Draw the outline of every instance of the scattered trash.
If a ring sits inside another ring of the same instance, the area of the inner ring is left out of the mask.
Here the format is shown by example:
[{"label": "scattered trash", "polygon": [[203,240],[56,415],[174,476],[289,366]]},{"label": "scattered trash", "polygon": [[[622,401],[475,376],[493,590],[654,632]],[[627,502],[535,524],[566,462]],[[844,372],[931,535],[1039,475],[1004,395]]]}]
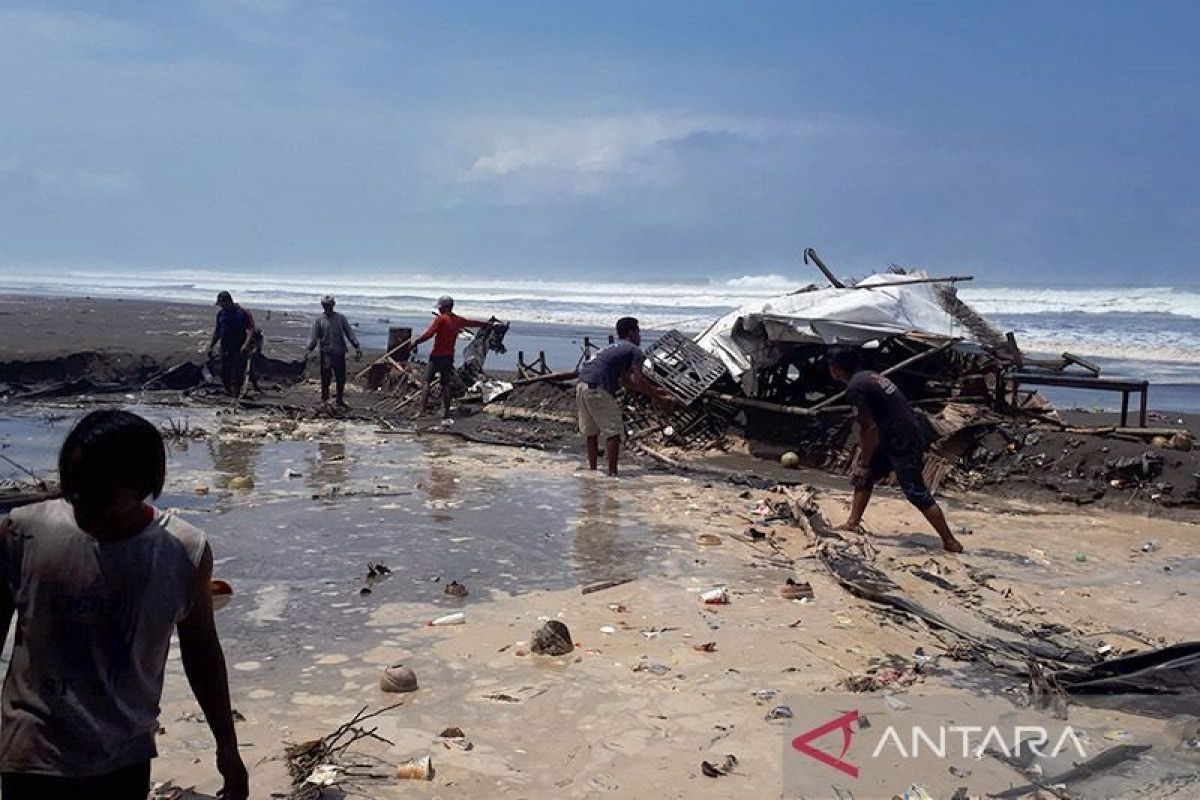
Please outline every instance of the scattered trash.
[{"label": "scattered trash", "polygon": [[784,586],[780,588],[779,593],[782,598],[789,600],[812,600],[815,596],[814,591],[809,582],[796,582],[793,578],[788,578]]},{"label": "scattered trash", "polygon": [[203,484],[198,484],[193,485],[193,492],[198,495],[207,495],[210,490],[208,486]]},{"label": "scattered trash", "polygon": [[412,669],[402,664],[396,664],[386,668],[380,680],[380,690],[388,693],[406,693],[418,690],[417,679]]},{"label": "scattered trash", "polygon": [[716,778],[730,774],[736,769],[738,762],[735,756],[731,755],[726,755],[719,766],[714,765],[707,761],[702,761],[701,766],[701,770],[704,775],[711,778]]},{"label": "scattered trash", "polygon": [[633,581],[633,578],[608,580],[586,586],[581,589],[581,594],[588,594],[616,587]]},{"label": "scattered trash", "polygon": [[325,787],[334,786],[338,781],[340,770],[338,766],[331,764],[323,764],[316,767],[308,776],[304,783]]},{"label": "scattered trash", "polygon": [[1162,474],[1165,460],[1162,455],[1148,450],[1140,456],[1106,460],[1104,467],[1106,477],[1110,479],[1136,482],[1153,480]]},{"label": "scattered trash", "polygon": [[148,800],[184,800],[194,794],[194,787],[183,787],[176,785],[173,781],[169,781],[155,783],[147,799]]},{"label": "scattered trash", "polygon": [[923,788],[913,783],[908,789],[898,794],[893,796],[892,800],[934,800],[932,796]]},{"label": "scattered trash", "polygon": [[453,597],[466,597],[469,593],[466,587],[462,584],[455,580],[453,580],[444,587],[443,592],[445,595]]},{"label": "scattered trash", "polygon": [[609,635],[616,633],[616,627],[609,625],[604,625],[599,629],[602,634]]},{"label": "scattered trash", "polygon": [[766,720],[789,719],[794,717],[792,710],[785,705],[775,707],[768,712],[766,716]]},{"label": "scattered trash", "polygon": [[728,604],[730,600],[726,587],[718,587],[704,591],[700,595],[700,599],[706,604],[713,605]]},{"label": "scattered trash", "polygon": [[1141,546],[1141,551],[1149,553],[1158,551],[1161,547],[1159,540],[1151,539],[1144,542]]},{"label": "scattered trash", "polygon": [[228,483],[228,488],[235,490],[248,490],[254,488],[255,483],[252,477],[248,476],[235,476],[230,479]]},{"label": "scattered trash", "polygon": [[574,651],[574,644],[568,627],[560,621],[554,620],[549,620],[531,634],[531,652],[538,654],[556,656],[565,655]]},{"label": "scattered trash", "polygon": [[707,642],[700,644],[694,644],[693,649],[699,652],[716,652],[717,647],[715,642]]},{"label": "scattered trash", "polygon": [[520,703],[522,699],[505,693],[498,692],[484,695],[484,699],[491,700],[496,702],[513,703]]},{"label": "scattered trash", "polygon": [[709,533],[702,533],[697,535],[696,540],[698,544],[708,546],[719,545],[722,543],[722,539],[717,535]]},{"label": "scattered trash", "polygon": [[1104,643],[1100,643],[1096,649],[1097,654],[1102,656],[1112,652],[1114,648],[1111,644]]},{"label": "scattered trash", "polygon": [[678,628],[670,627],[653,627],[641,631],[644,637],[648,639],[654,639],[659,637],[663,633],[675,630]]},{"label": "scattered trash", "polygon": [[378,564],[369,562],[367,576],[368,579],[378,579],[391,574],[392,570],[383,564]]},{"label": "scattered trash", "polygon": [[464,612],[456,612],[435,619],[427,623],[427,626],[444,626],[464,624],[466,620]]},{"label": "scattered trash", "polygon": [[768,701],[773,699],[778,696],[779,691],[774,689],[758,689],[752,693],[756,700],[761,701]]},{"label": "scattered trash", "polygon": [[411,759],[401,764],[397,767],[396,774],[397,779],[431,780],[434,774],[433,765],[429,756],[425,756],[419,758]]},{"label": "scattered trash", "polygon": [[1086,553],[1079,552],[1075,554],[1074,558],[1077,563],[1085,563],[1088,557]]},{"label": "scattered trash", "polygon": [[649,672],[657,676],[665,675],[671,671],[671,667],[660,663],[641,662],[631,669],[634,672]]},{"label": "scattered trash", "polygon": [[435,739],[446,749],[457,749],[465,752],[474,749],[473,743],[467,739],[465,734],[461,728],[455,726],[444,729]]},{"label": "scattered trash", "polygon": [[[285,757],[288,773],[292,781],[293,791],[291,796],[312,797],[313,793],[304,786],[314,774],[322,781],[320,785],[331,786],[339,779],[339,770],[343,775],[347,765],[357,765],[361,756],[352,749],[355,744],[364,738],[377,738],[375,726],[366,727],[365,722],[395,709],[402,705],[398,703],[369,713],[366,707],[357,712],[349,721],[340,725],[331,733],[321,738],[285,746]],[[377,780],[385,776],[359,775],[355,782],[360,785],[365,780]]]}]

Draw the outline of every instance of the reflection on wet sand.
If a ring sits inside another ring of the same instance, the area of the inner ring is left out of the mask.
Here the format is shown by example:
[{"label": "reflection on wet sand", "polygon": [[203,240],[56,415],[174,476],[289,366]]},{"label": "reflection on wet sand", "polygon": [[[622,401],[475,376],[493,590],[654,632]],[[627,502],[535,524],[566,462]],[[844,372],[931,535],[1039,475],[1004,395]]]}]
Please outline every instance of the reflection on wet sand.
[{"label": "reflection on wet sand", "polygon": [[305,471],[306,483],[314,492],[321,492],[329,486],[340,486],[349,480],[351,468],[344,439],[337,441],[319,441],[314,452],[307,459],[308,467]]},{"label": "reflection on wet sand", "polygon": [[262,446],[260,442],[249,439],[236,440],[211,437],[207,441],[214,469],[228,478],[243,476],[256,477],[255,465]]},{"label": "reflection on wet sand", "polygon": [[622,546],[620,540],[620,518],[621,504],[612,482],[594,475],[587,475],[580,482],[580,502],[579,515],[575,521],[574,561],[582,583],[630,577],[636,573],[635,565],[631,562],[631,548]]},{"label": "reflection on wet sand", "polygon": [[460,491],[460,482],[459,471],[454,466],[443,461],[444,453],[432,449],[428,454],[428,477],[420,481],[420,485],[427,495],[431,519],[442,526],[449,526],[455,521],[454,502]]}]

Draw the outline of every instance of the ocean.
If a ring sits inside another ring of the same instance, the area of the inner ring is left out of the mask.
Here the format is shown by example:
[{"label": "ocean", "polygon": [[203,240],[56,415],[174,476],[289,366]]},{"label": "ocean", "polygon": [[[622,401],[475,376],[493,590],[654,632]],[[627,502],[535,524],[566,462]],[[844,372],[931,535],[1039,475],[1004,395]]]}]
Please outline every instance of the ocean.
[{"label": "ocean", "polygon": [[[553,368],[573,368],[582,336],[604,337],[618,316],[637,316],[646,329],[700,331],[716,318],[744,303],[793,291],[814,280],[812,275],[761,275],[680,282],[597,282],[440,276],[268,275],[176,269],[154,271],[78,270],[6,270],[0,274],[0,293],[113,297],[211,303],[217,291],[225,288],[252,310],[317,310],[317,298],[324,293],[336,294],[340,309],[358,323],[368,344],[382,344],[389,324],[421,326],[438,295],[452,293],[461,314],[485,318],[490,315],[516,323],[510,335],[511,354],[500,365],[510,366],[520,348],[529,356],[544,349]],[[1148,287],[1008,287],[960,283],[959,295],[1003,331],[1014,331],[1023,350],[1053,355],[1067,350],[1097,361],[1106,376],[1151,380],[1151,407],[1200,413],[1200,288]],[[1114,394],[1047,390],[1052,400],[1080,407],[1111,409],[1120,397]]]}]

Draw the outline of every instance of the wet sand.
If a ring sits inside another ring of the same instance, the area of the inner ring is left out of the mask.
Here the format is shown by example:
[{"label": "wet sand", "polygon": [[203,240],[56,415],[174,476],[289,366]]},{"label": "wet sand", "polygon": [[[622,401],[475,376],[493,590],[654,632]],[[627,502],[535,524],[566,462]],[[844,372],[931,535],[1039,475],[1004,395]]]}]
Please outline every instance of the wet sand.
[{"label": "wet sand", "polygon": [[[428,420],[384,435],[368,420],[303,418],[217,405],[167,394],[136,394],[4,406],[0,419],[0,452],[48,476],[71,422],[98,401],[126,403],[157,421],[185,424],[194,436],[171,441],[169,482],[161,504],[178,508],[212,537],[218,576],[234,585],[234,596],[217,614],[255,797],[289,791],[282,746],[328,734],[360,709],[404,704],[377,719],[381,741],[362,746],[389,764],[431,754],[437,773],[431,787],[389,779],[360,786],[365,796],[672,797],[779,796],[791,724],[765,717],[777,705],[790,705],[801,723],[807,697],[839,692],[845,679],[874,675],[889,664],[912,680],[894,691],[1021,698],[1025,685],[964,656],[944,640],[845,592],[817,561],[809,537],[787,520],[767,521],[755,511],[781,495],[725,480],[731,473],[819,485],[821,507],[834,523],[845,518],[849,497],[844,479],[730,455],[706,459],[701,467],[727,466],[720,474],[675,474],[634,459],[618,482],[581,472],[578,443],[566,427],[529,422],[549,451],[462,443]],[[1072,507],[1021,489],[1008,496],[945,490],[941,500],[968,553],[946,557],[918,514],[892,489],[881,489],[866,516],[877,564],[916,599],[965,628],[997,630],[998,621],[1117,652],[1200,638],[1192,608],[1200,574],[1194,510],[1153,519],[1125,508]],[[64,363],[72,353],[101,353],[103,368],[119,374],[136,358],[166,364],[192,358],[211,333],[212,307],[62,299],[0,299],[0,361]],[[1145,742],[1159,749],[1125,773],[1071,786],[1080,797],[1193,797],[1196,786],[1164,787],[1164,768],[1196,776],[1178,731],[1169,721],[1072,705],[1071,720],[1089,732],[1096,749]],[[194,787],[201,798],[219,789],[211,742],[172,648],[154,779]],[[947,773],[914,776],[897,767],[896,792],[917,781],[940,799],[967,785],[973,794],[1027,782],[1012,768],[987,759],[972,766],[967,779]],[[264,318],[269,353],[283,359],[301,357],[309,317],[278,312]],[[553,617],[568,623],[578,647],[559,659],[528,654],[531,630]],[[421,689],[406,695],[382,694],[377,685],[383,667],[401,661],[415,669]],[[312,407],[316,390],[310,381],[267,396],[270,403]],[[777,590],[787,577],[812,582],[815,602],[784,601]],[[705,777],[699,764],[736,754],[739,768],[724,778]],[[491,435],[495,414],[457,419],[451,430]],[[731,604],[706,608],[698,593],[715,585],[729,588]],[[430,628],[426,621],[457,609],[466,612],[466,625]],[[473,746],[468,751],[436,737],[446,727],[460,726]],[[452,579],[468,585],[468,598],[447,598],[442,588]],[[585,596],[579,587],[606,579],[629,582]],[[750,525],[771,535],[772,546],[742,541]],[[369,563],[385,563],[393,574],[368,585]],[[367,409],[372,398],[352,388],[351,404]],[[250,491],[228,488],[237,476],[254,479]],[[719,537],[716,546],[698,543],[700,533]],[[0,463],[0,480],[17,475]],[[1165,413],[1156,424],[1181,424]]]},{"label": "wet sand", "polygon": [[[895,665],[914,679],[901,693],[947,692],[1018,697],[1021,684],[960,656],[937,637],[845,592],[824,572],[800,528],[755,513],[773,492],[635,467],[617,482],[577,470],[579,457],[375,432],[373,425],[348,421],[292,422],[195,408],[187,420],[203,437],[174,443],[165,505],[174,505],[211,536],[221,576],[236,592],[218,614],[254,797],[289,791],[281,747],[327,734],[363,707],[404,704],[379,718],[379,734],[391,742],[363,746],[389,763],[431,754],[437,772],[430,788],[391,779],[362,785],[365,796],[670,797],[779,796],[788,724],[765,718],[773,706],[788,704],[802,721],[805,696],[839,691],[842,680]],[[952,526],[968,528],[965,556],[945,556],[919,516],[892,490],[884,489],[866,515],[880,566],[920,602],[970,628],[995,618],[1062,631],[1090,647],[1138,648],[1200,638],[1193,607],[1200,569],[1193,524],[954,493],[943,498]],[[1153,743],[1157,761],[1137,764],[1128,776],[1071,786],[1080,797],[1189,796],[1197,787],[1166,791],[1153,768],[1180,759],[1178,733],[1163,720],[1072,705],[1071,718],[1100,750],[1118,743]],[[172,648],[154,776],[212,796],[219,787],[209,738]],[[58,442],[81,408],[62,404],[9,410],[0,427],[4,452],[37,469],[50,469]],[[985,758],[966,779],[948,773],[914,776],[897,768],[896,792],[915,780],[939,798],[966,784],[973,793],[1026,783],[1013,769]],[[548,617],[567,623],[578,648],[559,658],[528,655],[530,632]],[[382,668],[401,661],[415,669],[421,689],[410,695],[383,694],[377,686]],[[835,523],[846,515],[848,493],[827,478],[820,504]],[[813,584],[815,602],[784,601],[776,591],[788,576]],[[738,770],[720,779],[704,777],[699,764],[736,754]],[[424,622],[455,609],[466,611],[466,625],[431,629]],[[362,594],[368,562],[385,563],[394,573]],[[465,751],[436,737],[449,726],[461,727],[474,747]],[[731,603],[704,607],[700,591],[727,586]],[[739,540],[750,525],[771,533],[775,548]],[[450,578],[468,585],[468,598],[447,598],[441,589]],[[595,580],[633,580],[586,596],[579,589]],[[180,411],[152,406],[138,409],[160,421]],[[230,490],[228,480],[252,475],[253,490]],[[959,588],[950,592],[916,575],[938,575]],[[700,533],[717,535],[720,545],[698,544]]]}]

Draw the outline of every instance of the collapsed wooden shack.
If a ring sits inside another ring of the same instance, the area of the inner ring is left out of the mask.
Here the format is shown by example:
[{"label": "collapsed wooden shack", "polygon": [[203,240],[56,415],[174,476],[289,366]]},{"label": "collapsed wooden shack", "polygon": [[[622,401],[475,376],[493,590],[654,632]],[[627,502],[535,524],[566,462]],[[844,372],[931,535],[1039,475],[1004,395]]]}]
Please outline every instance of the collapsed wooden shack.
[{"label": "collapsed wooden shack", "polygon": [[[934,490],[950,475],[961,484],[979,480],[971,471],[982,463],[1021,449],[1033,425],[1066,433],[1099,433],[1149,445],[1163,434],[1181,450],[1192,444],[1187,432],[1145,428],[1146,383],[1102,378],[1098,366],[1068,352],[1047,360],[1022,352],[1013,333],[1002,333],[958,296],[957,285],[971,276],[940,277],[895,268],[851,283],[838,280],[811,250],[806,253],[830,280],[827,287],[813,285],[752,303],[721,316],[696,337],[669,330],[647,346],[644,373],[674,397],[672,405],[655,404],[640,395],[621,391],[630,444],[668,463],[689,451],[743,453],[773,459],[795,452],[798,462],[834,472],[847,472],[857,453],[852,410],[827,367],[832,346],[859,347],[864,367],[889,375],[927,422],[926,480]],[[487,352],[503,352],[503,327],[485,329],[468,347],[455,392],[505,418],[574,426],[574,399],[569,385],[580,365],[600,347],[584,338],[578,363],[569,371],[553,372],[542,354],[532,361],[519,354],[517,375],[500,379],[483,369]],[[1062,385],[1124,393],[1122,424],[1091,432],[1070,427],[1031,385]],[[424,363],[410,358],[406,331],[394,331],[393,348],[371,368],[370,386],[384,391],[375,409],[382,419],[410,408],[421,390]],[[1087,466],[1090,493],[1112,479],[1108,465],[1063,464],[1040,457],[1046,469],[1063,467],[1075,477]],[[1141,391],[1141,428],[1128,427],[1128,395]],[[1024,471],[1030,463],[1019,453],[999,472]],[[999,431],[1006,441],[982,446],[984,438]],[[446,388],[434,385],[433,399]]]}]

